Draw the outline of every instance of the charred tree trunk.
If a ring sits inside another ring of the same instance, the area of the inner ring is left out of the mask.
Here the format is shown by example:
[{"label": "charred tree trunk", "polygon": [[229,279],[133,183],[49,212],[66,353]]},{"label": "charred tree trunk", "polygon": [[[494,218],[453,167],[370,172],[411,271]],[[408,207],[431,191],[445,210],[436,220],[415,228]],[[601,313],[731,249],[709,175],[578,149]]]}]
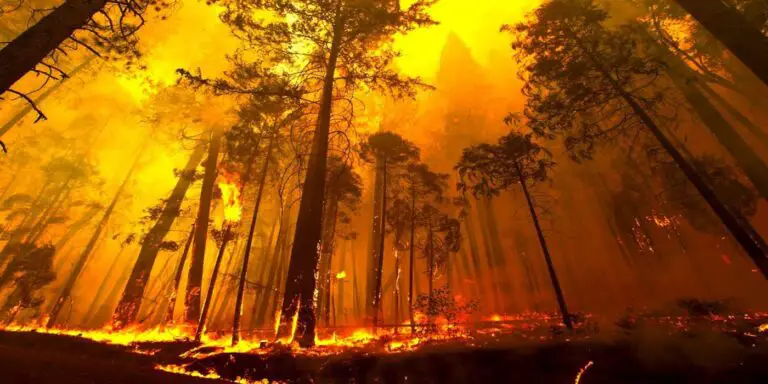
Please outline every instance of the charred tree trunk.
[{"label": "charred tree trunk", "polygon": [[381,306],[382,292],[382,276],[383,272],[386,225],[387,193],[387,159],[385,158],[382,162],[382,199],[380,217],[379,230],[381,238],[378,251],[377,263],[374,270],[375,276],[375,280],[372,315],[372,323],[374,332],[378,325],[379,316],[382,310]]},{"label": "charred tree trunk", "polygon": [[210,215],[210,210],[213,194],[215,181],[217,177],[217,166],[222,136],[222,130],[214,128],[211,135],[200,198],[193,242],[193,246],[185,296],[185,322],[190,323],[196,323],[200,317],[200,298],[202,283],[204,263]]},{"label": "charred tree trunk", "polygon": [[206,327],[207,319],[213,297],[216,282],[219,272],[226,247],[230,239],[231,231],[231,224],[228,225],[224,232],[222,240],[222,244],[217,257],[209,282],[208,291],[202,309],[195,336],[195,341],[200,342]]},{"label": "charred tree trunk", "polygon": [[295,337],[302,347],[314,346],[316,319],[314,304],[314,293],[316,285],[316,276],[318,257],[318,245],[321,241],[322,229],[322,215],[326,178],[328,147],[336,68],[341,46],[345,21],[339,16],[335,22],[333,34],[320,104],[319,114],[314,137],[314,141],[303,189],[296,229],[296,235],[293,243],[283,301],[281,307],[281,317],[278,326],[278,336],[291,332],[291,318],[298,312],[298,320]]},{"label": "charred tree trunk", "polygon": [[[383,241],[383,237],[380,231],[379,219],[381,214],[382,186],[383,182],[381,169],[376,166],[374,179],[373,214],[373,218],[371,222],[372,229],[369,239],[367,258],[370,266],[374,266],[378,265],[379,249]],[[366,268],[365,312],[366,320],[372,319],[373,306],[375,293],[376,272],[375,268]]]},{"label": "charred tree trunk", "polygon": [[181,207],[187,192],[193,182],[193,178],[196,168],[200,163],[205,152],[205,146],[199,145],[193,152],[183,170],[175,187],[165,205],[158,220],[148,232],[144,238],[138,258],[133,268],[126,287],[113,317],[113,327],[120,328],[135,321],[144,295],[149,278],[160,250],[160,246],[172,227],[181,210]]},{"label": "charred tree trunk", "polygon": [[[272,290],[280,280],[277,275],[279,270],[280,259],[285,258],[284,251],[288,236],[290,215],[287,210],[281,214],[280,224],[280,228],[274,249],[272,257],[269,264],[269,274],[263,288],[260,292],[254,305],[252,319],[254,326],[260,326],[265,324],[270,301],[273,296]],[[266,270],[268,266],[265,264],[262,269]]]},{"label": "charred tree trunk", "polygon": [[195,231],[195,225],[193,224],[186,241],[182,255],[174,274],[173,286],[170,293],[168,306],[164,322],[167,323],[172,323],[174,318],[174,313],[183,271],[192,243]]},{"label": "charred tree trunk", "polygon": [[67,0],[0,50],[0,96],[4,93],[28,72],[32,70],[76,31],[86,25],[92,17],[106,6],[108,0]]},{"label": "charred tree trunk", "polygon": [[542,250],[547,264],[548,270],[556,296],[561,314],[565,325],[569,330],[573,329],[572,319],[568,311],[563,292],[553,264],[543,232],[540,225],[533,201],[530,195],[525,177],[519,164],[516,164],[516,169],[521,186],[526,199]]},{"label": "charred tree trunk", "polygon": [[743,15],[736,9],[727,5],[721,0],[674,0],[688,12],[719,40],[757,76],[764,84],[768,85],[768,38],[758,29],[751,25]]},{"label": "charred tree trunk", "polygon": [[768,146],[768,133],[753,122],[742,113],[722,96],[713,89],[707,84],[701,81],[697,81],[696,85],[716,103],[721,106],[724,110],[743,126],[752,134],[759,139],[762,144]]},{"label": "charred tree trunk", "polygon": [[[61,87],[68,80],[75,76],[77,73],[86,68],[92,63],[95,57],[90,57],[71,71],[68,73],[68,77],[63,78],[49,87],[33,101],[38,106]],[[32,105],[28,104],[1,127],[0,128],[0,139],[17,124],[34,109]]]},{"label": "charred tree trunk", "polygon": [[273,134],[266,152],[264,161],[260,177],[259,185],[252,218],[250,225],[248,237],[246,244],[240,276],[234,312],[232,343],[233,346],[239,342],[239,332],[242,313],[243,301],[245,293],[245,286],[253,239],[265,185],[271,158],[272,151],[276,138],[276,134]]},{"label": "charred tree trunk", "polygon": [[414,187],[411,192],[411,217],[410,228],[409,251],[409,282],[408,303],[409,311],[410,329],[412,334],[415,334],[414,313],[413,302],[414,288],[415,258],[415,238],[416,216],[416,191]]},{"label": "charred tree trunk", "polygon": [[128,183],[131,179],[137,168],[140,160],[148,143],[148,141],[143,145],[124,179],[96,227],[93,234],[81,253],[70,274],[64,284],[62,290],[49,313],[46,328],[50,328],[55,325],[60,312],[66,302],[70,297],[75,284],[87,261],[94,249],[97,243]]}]

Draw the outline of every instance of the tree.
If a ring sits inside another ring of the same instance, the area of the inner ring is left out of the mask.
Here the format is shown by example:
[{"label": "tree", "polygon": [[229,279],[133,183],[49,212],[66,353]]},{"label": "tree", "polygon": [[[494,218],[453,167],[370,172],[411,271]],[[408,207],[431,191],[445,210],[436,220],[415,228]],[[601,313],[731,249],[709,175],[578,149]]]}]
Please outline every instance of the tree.
[{"label": "tree", "polygon": [[81,252],[72,270],[67,278],[61,291],[48,314],[48,319],[46,324],[46,328],[52,328],[56,323],[60,313],[67,301],[71,298],[71,294],[78,279],[97,243],[108,222],[128,184],[138,167],[142,156],[150,140],[147,140],[142,146],[129,170],[118,189],[109,205],[103,214],[88,242]]},{"label": "tree", "polygon": [[529,191],[529,183],[540,183],[548,180],[550,171],[556,165],[551,159],[551,154],[541,146],[533,141],[532,135],[524,135],[517,133],[511,133],[506,136],[502,137],[496,145],[486,144],[470,147],[463,152],[461,160],[456,166],[462,181],[457,185],[460,192],[465,193],[470,192],[476,197],[482,196],[489,197],[498,196],[502,190],[508,189],[516,185],[520,185],[526,200],[546,263],[563,321],[567,328],[572,329],[572,322],[560,284],[552,261],[544,234],[540,225],[534,202]]},{"label": "tree", "polygon": [[[318,263],[318,245],[322,242],[323,196],[325,189],[329,139],[336,87],[341,86],[350,96],[356,89],[383,90],[396,95],[413,95],[414,87],[421,85],[418,80],[399,76],[391,65],[397,53],[392,44],[392,36],[406,33],[418,27],[433,24],[426,11],[435,0],[419,0],[402,10],[397,3],[365,0],[315,0],[298,2],[282,0],[260,2],[226,2],[228,7],[222,18],[262,56],[275,63],[283,63],[297,69],[297,82],[319,87],[314,92],[319,102],[318,116],[306,174],[288,270],[288,277],[281,308],[281,318],[278,329],[283,336],[290,331],[293,317],[298,313],[296,339],[302,347],[314,344],[316,315],[313,301]],[[265,25],[260,11],[270,12],[276,17]]]},{"label": "tree", "polygon": [[195,324],[199,321],[200,313],[200,300],[204,262],[210,217],[210,209],[213,198],[214,186],[218,173],[218,160],[223,132],[220,128],[213,128],[210,133],[210,138],[201,191],[195,228],[195,232],[189,270],[184,304],[185,308],[185,319],[187,323]]},{"label": "tree", "polygon": [[328,161],[328,180],[326,184],[327,191],[325,195],[326,202],[324,212],[323,232],[319,270],[319,275],[322,279],[318,284],[318,291],[319,295],[318,306],[323,314],[326,326],[330,324],[332,282],[335,275],[332,269],[335,246],[335,240],[338,234],[337,229],[339,222],[345,223],[350,220],[349,216],[357,211],[362,197],[362,181],[352,165],[345,159],[336,155],[330,155]]},{"label": "tree", "polygon": [[4,323],[8,324],[13,322],[19,313],[28,309],[39,309],[45,298],[37,292],[55,280],[55,274],[52,270],[52,265],[55,249],[49,245],[39,247],[32,245],[33,249],[26,252],[27,257],[16,259],[10,264],[6,268],[13,277],[13,291],[8,294],[5,303],[0,311],[0,317],[4,317]]},{"label": "tree", "polygon": [[414,307],[414,289],[416,234],[417,228],[422,224],[419,218],[419,213],[427,203],[436,203],[442,201],[444,192],[447,187],[447,181],[450,175],[436,173],[430,170],[426,164],[420,163],[413,163],[408,165],[405,178],[406,190],[409,196],[404,198],[403,204],[394,203],[394,207],[401,206],[408,207],[407,215],[408,225],[410,232],[408,243],[409,253],[408,300],[410,325],[412,334],[415,330]]},{"label": "tree", "polygon": [[419,150],[413,144],[396,134],[389,132],[381,132],[370,136],[362,146],[361,151],[363,158],[370,163],[374,163],[376,167],[382,173],[382,184],[381,217],[378,218],[380,227],[379,233],[382,237],[376,257],[372,261],[375,277],[374,286],[368,288],[371,292],[370,296],[372,305],[370,314],[374,328],[378,325],[378,319],[381,309],[382,281],[384,253],[384,246],[386,234],[387,213],[388,207],[387,201],[388,193],[388,177],[411,161],[419,160]]},{"label": "tree", "polygon": [[764,84],[768,85],[768,37],[758,28],[753,25],[736,9],[728,5],[721,0],[674,0],[688,12],[718,39],[756,75]]},{"label": "tree", "polygon": [[167,235],[181,211],[182,204],[188,190],[193,182],[196,170],[205,152],[205,145],[198,145],[193,151],[187,163],[180,173],[177,183],[162,209],[156,222],[144,237],[137,261],[134,265],[127,284],[113,316],[113,327],[120,328],[135,321],[155,262]]},{"label": "tree", "polygon": [[540,7],[531,20],[514,28],[519,36],[513,47],[524,66],[525,80],[524,93],[527,97],[525,116],[534,133],[540,136],[553,139],[560,135],[566,135],[566,147],[575,158],[590,158],[598,143],[614,140],[619,137],[645,132],[651,134],[675,163],[761,271],[768,277],[768,258],[760,245],[764,241],[755,238],[729,210],[718,197],[702,176],[658,126],[652,114],[663,100],[663,94],[650,92],[649,88],[663,68],[656,59],[636,55],[636,42],[624,33],[606,28],[601,24],[607,19],[607,13],[596,6],[592,0],[554,0]]}]

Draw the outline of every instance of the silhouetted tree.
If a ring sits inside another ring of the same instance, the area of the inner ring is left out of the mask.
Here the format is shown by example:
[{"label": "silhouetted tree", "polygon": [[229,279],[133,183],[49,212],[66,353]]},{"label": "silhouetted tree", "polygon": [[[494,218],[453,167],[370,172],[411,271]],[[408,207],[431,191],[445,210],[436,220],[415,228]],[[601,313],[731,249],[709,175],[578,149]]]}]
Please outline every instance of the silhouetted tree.
[{"label": "silhouetted tree", "polygon": [[541,228],[533,199],[529,191],[530,184],[548,181],[550,171],[555,165],[548,151],[533,141],[531,135],[524,135],[516,133],[511,133],[502,137],[497,145],[485,144],[471,147],[465,150],[460,161],[456,167],[461,178],[457,188],[463,193],[471,192],[476,197],[482,196],[489,197],[497,196],[501,191],[519,185],[523,191],[546,262],[564,324],[571,330],[572,322],[560,284],[552,261],[544,234]]},{"label": "silhouetted tree", "polygon": [[524,65],[525,81],[524,92],[527,98],[525,114],[529,125],[537,135],[553,139],[559,134],[566,134],[566,147],[576,158],[589,158],[599,142],[634,133],[636,128],[643,127],[659,142],[662,148],[673,160],[762,272],[768,277],[768,258],[760,245],[764,241],[755,238],[727,208],[695,168],[658,126],[651,114],[663,99],[663,95],[649,92],[650,80],[662,71],[658,60],[636,55],[636,43],[625,34],[605,28],[601,23],[607,19],[607,13],[593,4],[593,0],[553,0],[538,8],[531,20],[514,28],[520,36],[513,46]]},{"label": "silhouetted tree", "polygon": [[370,314],[374,328],[378,325],[378,320],[381,309],[382,281],[384,258],[384,246],[385,242],[388,204],[388,177],[392,177],[392,173],[403,167],[409,162],[419,159],[419,150],[413,144],[396,134],[389,132],[381,132],[371,135],[362,146],[361,151],[363,158],[370,163],[374,163],[377,169],[381,170],[382,178],[382,184],[381,217],[379,217],[380,233],[382,237],[376,257],[371,264],[374,269],[375,277],[374,286],[367,288],[372,291],[370,295],[371,301]]}]

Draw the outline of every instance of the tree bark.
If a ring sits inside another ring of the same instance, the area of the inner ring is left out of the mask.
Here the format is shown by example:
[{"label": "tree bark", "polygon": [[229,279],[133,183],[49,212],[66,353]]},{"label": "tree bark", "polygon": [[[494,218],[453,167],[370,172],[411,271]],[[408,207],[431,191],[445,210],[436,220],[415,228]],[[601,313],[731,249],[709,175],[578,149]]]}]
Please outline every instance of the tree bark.
[{"label": "tree bark", "polygon": [[194,324],[200,319],[200,297],[202,284],[204,263],[210,216],[210,209],[214,190],[214,186],[217,175],[217,167],[222,135],[221,129],[214,128],[211,135],[202,186],[195,229],[195,233],[185,296],[185,322]]},{"label": "tree bark", "polygon": [[87,261],[94,249],[116,206],[133,175],[138,167],[139,162],[149,142],[147,140],[142,146],[132,165],[123,181],[119,187],[113,198],[96,227],[89,241],[84,248],[63,286],[62,290],[49,313],[48,319],[46,323],[46,328],[50,328],[55,325],[60,312],[66,302],[70,297],[75,284]]},{"label": "tree bark", "polygon": [[245,289],[245,285],[247,278],[247,274],[250,257],[251,249],[264,189],[270,163],[273,146],[276,140],[276,134],[273,134],[266,152],[263,166],[261,170],[259,185],[252,218],[250,225],[248,238],[246,244],[240,276],[234,312],[232,343],[233,346],[238,344],[240,338],[239,333]]},{"label": "tree bark", "polygon": [[516,163],[516,169],[520,183],[528,205],[529,209],[545,259],[547,264],[548,270],[556,296],[561,314],[565,325],[569,330],[573,329],[572,319],[568,310],[562,289],[553,264],[543,232],[540,226],[537,214],[527,186],[527,184],[520,165]]},{"label": "tree bark", "polygon": [[203,306],[200,318],[197,324],[197,328],[195,336],[195,341],[200,342],[203,334],[206,328],[207,319],[213,297],[216,282],[219,272],[226,247],[230,239],[231,231],[231,224],[228,223],[223,235],[222,244],[215,262],[209,283],[208,290]]},{"label": "tree bark", "polygon": [[15,83],[45,59],[47,55],[57,48],[78,29],[86,25],[93,16],[107,4],[107,0],[68,0],[55,9],[0,50],[0,95],[6,92]]},{"label": "tree bark", "polygon": [[382,198],[379,228],[381,239],[379,243],[377,262],[374,269],[375,277],[374,295],[373,299],[372,318],[372,323],[374,332],[378,325],[379,316],[382,310],[381,306],[382,292],[382,281],[386,228],[387,190],[387,160],[385,157],[382,161]]},{"label": "tree bark", "polygon": [[339,15],[334,26],[333,37],[323,86],[318,119],[314,136],[314,141],[303,188],[294,241],[292,248],[278,328],[278,336],[290,333],[292,326],[292,317],[298,312],[298,321],[294,337],[302,347],[314,346],[316,319],[314,303],[314,294],[316,286],[316,275],[322,231],[322,215],[326,178],[328,146],[336,69],[341,47],[344,22]]},{"label": "tree bark", "polygon": [[160,246],[170,230],[179,214],[186,194],[193,182],[193,174],[200,163],[205,152],[205,146],[199,145],[192,153],[179,178],[157,221],[145,236],[136,262],[133,267],[130,277],[113,316],[113,327],[119,329],[135,321],[143,299],[149,278],[160,250]]},{"label": "tree bark", "polygon": [[674,0],[688,12],[719,40],[757,76],[764,84],[768,85],[768,38],[758,29],[748,23],[746,18],[737,10],[727,5],[721,0]]}]

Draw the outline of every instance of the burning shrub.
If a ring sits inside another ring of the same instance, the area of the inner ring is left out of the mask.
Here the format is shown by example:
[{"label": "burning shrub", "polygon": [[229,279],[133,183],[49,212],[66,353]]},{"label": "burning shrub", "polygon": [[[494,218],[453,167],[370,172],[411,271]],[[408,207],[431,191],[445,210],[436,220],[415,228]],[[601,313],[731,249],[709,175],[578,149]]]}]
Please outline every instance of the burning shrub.
[{"label": "burning shrub", "polygon": [[423,315],[415,321],[421,325],[418,329],[421,334],[432,334],[443,330],[451,333],[460,331],[459,325],[467,320],[470,315],[478,310],[479,306],[479,301],[475,299],[465,302],[453,296],[448,288],[446,287],[433,290],[431,294],[422,294],[417,297],[414,304],[414,309]]}]

